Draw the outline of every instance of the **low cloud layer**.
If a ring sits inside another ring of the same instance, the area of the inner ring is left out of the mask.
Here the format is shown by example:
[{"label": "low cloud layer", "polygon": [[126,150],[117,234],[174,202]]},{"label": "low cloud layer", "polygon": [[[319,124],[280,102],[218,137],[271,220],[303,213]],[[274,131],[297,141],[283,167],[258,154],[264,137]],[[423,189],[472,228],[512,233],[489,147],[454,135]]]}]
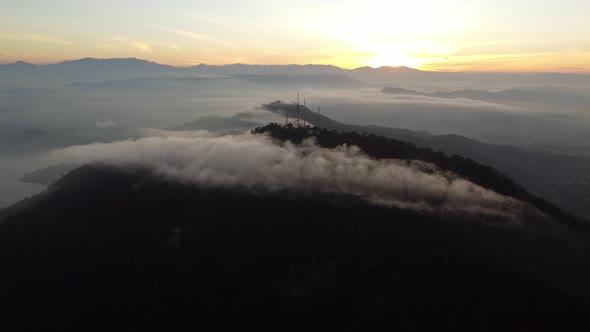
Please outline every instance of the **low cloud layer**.
[{"label": "low cloud layer", "polygon": [[301,91],[312,100],[317,99],[331,101],[329,100],[354,104],[385,105],[392,107],[403,106],[414,106],[429,107],[435,109],[443,109],[447,108],[459,111],[480,112],[526,112],[522,108],[504,104],[464,98],[458,98],[454,99],[412,94],[397,94],[395,95],[384,93],[379,89],[364,89],[360,91],[341,91],[337,90],[329,91],[320,91],[313,89],[306,89]]},{"label": "low cloud layer", "polygon": [[97,120],[95,123],[96,127],[99,128],[109,128],[116,127],[117,125],[114,121],[110,120],[106,120],[102,121]]},{"label": "low cloud layer", "polygon": [[105,144],[101,143],[71,147],[53,152],[54,156],[69,162],[100,162],[117,165],[144,165],[152,167],[157,173],[169,178],[208,187],[235,187],[257,190],[263,188],[270,191],[293,190],[308,193],[318,192],[350,194],[364,199],[373,204],[398,207],[430,213],[485,214],[516,221],[524,204],[518,201],[485,189],[450,173],[442,171],[432,164],[415,161],[409,162],[397,160],[374,160],[363,154],[358,148],[344,146],[334,149],[319,148],[311,139],[298,146],[289,143],[278,144],[268,137],[250,134],[217,136],[201,131],[176,133],[160,131],[157,136]]}]

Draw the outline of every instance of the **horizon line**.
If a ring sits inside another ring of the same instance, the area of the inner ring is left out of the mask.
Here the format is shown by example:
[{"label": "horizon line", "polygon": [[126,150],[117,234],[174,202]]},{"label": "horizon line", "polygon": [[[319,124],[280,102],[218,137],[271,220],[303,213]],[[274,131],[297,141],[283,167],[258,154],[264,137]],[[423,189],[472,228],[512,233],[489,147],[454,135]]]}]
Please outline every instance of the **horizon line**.
[{"label": "horizon line", "polygon": [[14,65],[19,63],[42,67],[67,63],[85,60],[134,60],[162,66],[166,66],[181,69],[188,69],[200,66],[223,67],[239,65],[250,66],[315,66],[332,67],[346,71],[350,71],[368,68],[377,70],[390,68],[393,69],[407,69],[419,72],[432,73],[490,73],[539,74],[571,74],[590,75],[590,69],[578,71],[569,71],[565,72],[561,71],[511,71],[493,70],[489,71],[483,70],[444,71],[428,70],[420,69],[407,66],[385,66],[375,67],[367,65],[348,69],[337,65],[329,64],[316,64],[312,63],[298,64],[294,63],[286,64],[274,64],[270,63],[266,64],[258,63],[242,63],[212,64],[202,63],[186,66],[181,66],[133,57],[114,57],[108,58],[88,57],[73,59],[68,59],[56,62],[42,63],[35,63],[22,60],[18,60],[14,62],[4,63],[0,62],[0,66],[5,66]]}]

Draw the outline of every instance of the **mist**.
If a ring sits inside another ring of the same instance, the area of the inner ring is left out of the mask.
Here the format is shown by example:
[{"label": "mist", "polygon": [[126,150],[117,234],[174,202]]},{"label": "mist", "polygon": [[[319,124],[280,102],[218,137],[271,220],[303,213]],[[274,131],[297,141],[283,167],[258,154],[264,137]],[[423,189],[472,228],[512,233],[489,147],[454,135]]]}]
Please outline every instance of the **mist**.
[{"label": "mist", "polygon": [[[522,98],[515,101],[507,101],[501,97],[490,100],[476,100],[464,97],[444,98],[434,95],[389,94],[373,89],[354,91],[319,91],[312,89],[303,91],[313,103],[321,105],[324,114],[345,123],[361,125],[380,125],[395,128],[403,128],[427,131],[437,135],[458,134],[487,143],[528,147],[536,145],[545,145],[550,143],[561,148],[573,146],[587,146],[590,139],[590,133],[587,129],[590,124],[590,101],[583,97],[582,90],[576,90],[577,99],[572,101],[571,91],[545,88],[536,90],[531,98],[531,91],[516,91]],[[546,102],[536,97],[546,93],[550,90],[553,94],[553,103]]]},{"label": "mist", "polygon": [[263,190],[272,192],[286,190],[304,193],[322,192],[353,195],[378,205],[393,206],[430,213],[482,214],[515,220],[523,207],[523,203],[485,189],[450,173],[442,171],[432,164],[415,161],[409,162],[397,160],[374,160],[361,153],[358,148],[343,146],[333,149],[320,148],[311,140],[307,140],[300,147],[289,143],[279,144],[264,136],[248,134],[217,136],[205,130],[191,133],[161,132],[159,136],[118,142],[75,146],[54,151],[51,156],[64,160],[80,163],[97,162],[129,168],[137,165],[150,167],[158,174],[174,180],[196,184],[205,187],[244,188],[252,191]]},{"label": "mist", "polygon": [[[565,155],[583,159],[590,156],[588,81],[586,75],[464,74],[447,74],[412,71],[398,72],[392,69],[346,70],[329,66],[200,66],[188,68],[161,66],[130,59],[126,60],[88,60],[49,66],[38,66],[26,71],[18,66],[0,66],[0,157],[23,173],[5,172],[1,184],[16,183],[23,174],[52,165],[44,156],[50,151],[76,145],[116,142],[159,135],[157,131],[181,131],[204,130],[236,134],[272,122],[283,122],[282,116],[260,109],[261,105],[277,100],[296,101],[298,90],[312,111],[320,107],[323,114],[340,123],[358,125],[376,125],[425,132],[435,135],[456,134],[484,143],[513,146],[550,155]],[[28,186],[22,190],[4,190],[3,207],[42,189]],[[398,94],[384,93],[386,87],[403,88],[409,92]],[[579,185],[586,180],[577,171],[570,182]],[[552,193],[551,187],[537,193]],[[557,202],[561,195],[550,198]]]}]

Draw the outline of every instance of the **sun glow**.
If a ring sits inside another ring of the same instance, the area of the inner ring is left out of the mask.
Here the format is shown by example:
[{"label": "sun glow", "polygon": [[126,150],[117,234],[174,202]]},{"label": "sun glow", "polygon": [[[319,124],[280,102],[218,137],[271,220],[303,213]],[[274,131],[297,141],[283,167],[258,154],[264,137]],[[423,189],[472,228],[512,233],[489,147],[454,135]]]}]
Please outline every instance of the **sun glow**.
[{"label": "sun glow", "polygon": [[367,60],[368,64],[373,67],[390,66],[403,66],[420,69],[424,64],[434,61],[439,61],[447,58],[458,51],[455,45],[445,46],[430,41],[420,40],[415,41],[400,43],[394,46],[384,47],[377,51],[375,55]]},{"label": "sun glow", "polygon": [[[54,63],[69,59],[89,57],[107,58],[132,57],[178,66],[190,66],[202,63],[221,65],[231,63],[266,64],[329,64],[349,69],[367,66],[404,66],[425,70],[452,71],[535,71],[590,72],[590,25],[586,24],[589,0],[563,0],[568,6],[538,6],[534,0],[511,1],[500,5],[498,1],[428,0],[401,1],[369,0],[364,2],[327,0],[317,2],[312,6],[281,0],[271,2],[259,0],[243,1],[192,1],[182,0],[156,1],[137,12],[137,21],[130,25],[127,13],[137,11],[136,0],[103,3],[98,1],[68,1],[68,10],[63,12],[62,0],[39,1],[34,10],[17,0],[4,0],[0,17],[0,64],[12,63],[20,60],[40,64]],[[555,13],[555,20],[547,20]]]},{"label": "sun glow", "polygon": [[420,59],[410,57],[404,54],[398,53],[390,53],[386,52],[375,56],[369,59],[368,60],[368,65],[377,68],[377,67],[390,66],[395,67],[404,66],[412,68],[418,68],[422,65],[423,61]]}]

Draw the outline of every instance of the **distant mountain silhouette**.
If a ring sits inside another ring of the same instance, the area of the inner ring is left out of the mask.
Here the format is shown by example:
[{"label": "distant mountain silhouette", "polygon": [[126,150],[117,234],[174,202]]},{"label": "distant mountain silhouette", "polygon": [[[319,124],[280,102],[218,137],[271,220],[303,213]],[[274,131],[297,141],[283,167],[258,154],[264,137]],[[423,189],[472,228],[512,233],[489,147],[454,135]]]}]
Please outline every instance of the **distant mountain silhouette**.
[{"label": "distant mountain silhouette", "polygon": [[396,67],[390,66],[384,66],[375,68],[368,66],[364,66],[366,67],[361,67],[353,70],[358,72],[365,71],[373,72],[378,71],[385,71],[399,73],[412,73],[423,72],[420,70],[416,69],[405,66],[400,66]]},{"label": "distant mountain silhouette", "polygon": [[161,75],[173,73],[183,73],[183,69],[138,59],[132,58],[101,59],[91,58],[81,59],[46,65],[29,66],[15,65],[0,66],[0,73],[7,70],[12,75],[11,82],[6,82],[0,81],[0,87],[2,83],[8,86],[47,86],[68,84],[79,81],[82,82],[94,82],[104,80],[111,80],[128,79],[148,75]]},{"label": "distant mountain silhouette", "polygon": [[201,64],[191,68],[197,73],[213,75],[273,75],[277,74],[296,75],[330,75],[343,74],[343,69],[335,66],[327,65],[252,65],[242,64],[220,65],[209,65]]},{"label": "distant mountain silhouette", "polygon": [[241,74],[221,76],[216,76],[203,74],[181,75],[173,77],[166,76],[162,77],[138,77],[130,79],[120,80],[113,80],[94,82],[75,82],[67,85],[67,87],[80,88],[133,88],[159,87],[174,84],[174,85],[189,84],[193,83],[198,84],[208,81],[219,81],[236,80],[268,86],[292,87],[296,89],[302,86],[311,87],[356,88],[362,86],[362,83],[354,79],[344,75],[327,74],[315,75],[275,74],[256,75],[252,74]]},{"label": "distant mountain silhouette", "polygon": [[34,66],[26,66],[16,64],[0,66],[0,72],[10,71],[12,75],[21,74],[27,77],[13,77],[17,82],[24,80],[28,85],[40,80],[37,84],[50,84],[50,78],[57,82],[66,84],[76,82],[122,79],[129,79],[148,75],[163,74],[188,75],[193,74],[216,75],[274,75],[278,74],[293,75],[343,75],[359,81],[365,84],[413,84],[430,85],[440,83],[452,83],[467,86],[475,84],[520,84],[536,86],[541,82],[545,85],[590,85],[590,75],[584,74],[540,73],[487,73],[465,72],[434,72],[422,71],[406,67],[382,67],[378,68],[364,67],[350,70],[328,65],[257,65],[237,64],[216,66],[203,64],[191,67],[175,67],[133,58],[121,59],[106,59],[86,58],[54,64]]},{"label": "distant mountain silhouette", "polygon": [[44,185],[48,186],[53,184],[70,171],[81,166],[82,165],[76,164],[58,164],[32,172],[24,174],[22,178],[18,181],[29,183],[32,183]]},{"label": "distant mountain silhouette", "polygon": [[176,67],[158,64],[159,63],[133,58],[118,58],[110,59],[88,58],[66,61],[51,65],[49,67],[64,69],[92,70],[99,69],[106,69],[110,70],[118,68],[124,70],[150,71],[161,70],[174,70]]},{"label": "distant mountain silhouette", "polygon": [[[40,70],[40,66],[25,62],[19,61],[11,64],[0,65],[0,72],[7,76],[9,75],[12,76],[33,75],[37,75]],[[10,88],[15,87],[8,85],[5,87]],[[5,77],[5,79],[9,79],[9,77]],[[1,84],[1,77],[0,82]]]},{"label": "distant mountain silhouette", "polygon": [[17,61],[17,62],[10,64],[8,64],[0,65],[0,69],[23,69],[37,67],[37,65],[30,63],[22,61]]},{"label": "distant mountain silhouette", "polygon": [[303,85],[309,87],[321,86],[330,87],[360,87],[361,83],[357,80],[344,75],[338,74],[306,75],[269,74],[271,75],[237,75],[233,77],[256,83],[297,87]]}]

